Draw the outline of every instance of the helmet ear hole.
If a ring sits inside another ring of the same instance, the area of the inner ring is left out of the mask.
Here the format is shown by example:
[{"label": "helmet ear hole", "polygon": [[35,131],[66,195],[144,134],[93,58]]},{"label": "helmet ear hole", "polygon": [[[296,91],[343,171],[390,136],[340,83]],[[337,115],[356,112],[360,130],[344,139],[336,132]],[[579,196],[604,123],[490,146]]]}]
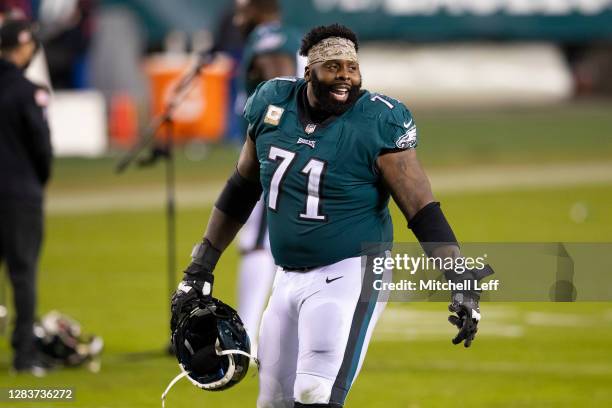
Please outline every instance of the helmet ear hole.
[{"label": "helmet ear hole", "polygon": [[217,373],[222,367],[222,357],[217,355],[214,344],[211,344],[202,348],[194,354],[191,360],[191,367],[194,374],[198,376],[203,375],[211,375]]}]

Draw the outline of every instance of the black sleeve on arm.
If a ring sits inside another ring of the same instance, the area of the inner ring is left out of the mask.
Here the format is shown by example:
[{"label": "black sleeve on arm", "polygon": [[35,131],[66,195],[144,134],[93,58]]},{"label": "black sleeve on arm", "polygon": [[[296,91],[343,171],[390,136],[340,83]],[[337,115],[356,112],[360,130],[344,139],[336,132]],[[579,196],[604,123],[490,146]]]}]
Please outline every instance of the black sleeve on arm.
[{"label": "black sleeve on arm", "polygon": [[243,224],[246,222],[254,207],[260,197],[262,192],[262,188],[260,183],[251,181],[241,176],[237,170],[228,180],[224,189],[215,204],[215,207],[230,217]]},{"label": "black sleeve on arm", "polygon": [[440,202],[431,202],[419,210],[408,222],[408,226],[413,232],[428,256],[431,256],[433,251],[438,247],[449,244],[459,246],[455,236],[440,207]]}]

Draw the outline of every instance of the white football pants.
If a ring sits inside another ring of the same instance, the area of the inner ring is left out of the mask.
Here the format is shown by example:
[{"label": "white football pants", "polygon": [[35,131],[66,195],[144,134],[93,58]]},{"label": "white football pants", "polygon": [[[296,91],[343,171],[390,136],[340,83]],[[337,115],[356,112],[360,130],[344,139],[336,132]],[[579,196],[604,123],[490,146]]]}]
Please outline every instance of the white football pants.
[{"label": "white football pants", "polygon": [[[259,372],[259,392],[257,408],[292,408],[295,401],[305,404],[323,404],[332,403],[343,405],[345,398],[361,367],[375,325],[386,305],[388,294],[374,290],[373,281],[382,277],[373,274],[371,264],[362,266],[362,258],[356,257],[305,272],[290,272],[278,267],[272,294],[262,319],[260,330],[258,357],[261,364]],[[390,281],[392,271],[388,270],[382,276],[383,281]]]}]

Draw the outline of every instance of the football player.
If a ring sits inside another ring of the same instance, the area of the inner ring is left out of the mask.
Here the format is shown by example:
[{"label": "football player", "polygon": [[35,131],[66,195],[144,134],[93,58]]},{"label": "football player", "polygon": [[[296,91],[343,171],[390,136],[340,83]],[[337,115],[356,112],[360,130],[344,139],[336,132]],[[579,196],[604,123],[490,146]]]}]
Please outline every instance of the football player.
[{"label": "football player", "polygon": [[[428,255],[459,257],[459,251],[455,236],[433,196],[428,179],[417,159],[417,130],[411,113],[401,102],[383,95],[362,90],[356,35],[346,27],[337,24],[313,28],[303,39],[300,53],[308,58],[303,80],[293,77],[278,78],[260,84],[247,102],[244,114],[249,123],[248,134],[235,171],[215,204],[203,241],[194,248],[192,260],[173,299],[175,313],[212,293],[213,271],[220,256],[247,219],[263,191],[272,253],[278,267],[273,290],[261,322],[258,355],[260,362],[258,407],[341,407],[361,367],[373,329],[385,305],[384,293],[376,291],[372,283],[374,276],[368,243],[379,243],[377,256],[388,256],[394,234],[387,203],[392,196]],[[477,295],[465,292],[453,294],[451,308],[456,314],[450,321],[460,329],[453,342],[469,346],[476,332],[479,315]],[[462,279],[453,275],[449,279]]]},{"label": "football player", "polygon": [[[238,106],[243,110],[247,95],[251,94],[261,82],[280,76],[300,76],[304,69],[303,58],[299,56],[300,37],[297,31],[283,25],[280,19],[280,11],[277,0],[237,0],[235,7],[234,24],[239,28],[246,41],[243,51],[241,76],[244,90],[238,98]],[[241,255],[238,278],[238,310],[252,343],[252,350],[256,350],[259,322],[269,294],[276,268],[270,249],[266,219],[266,210],[262,199],[256,205],[251,215],[242,229],[239,238],[239,248]]]}]

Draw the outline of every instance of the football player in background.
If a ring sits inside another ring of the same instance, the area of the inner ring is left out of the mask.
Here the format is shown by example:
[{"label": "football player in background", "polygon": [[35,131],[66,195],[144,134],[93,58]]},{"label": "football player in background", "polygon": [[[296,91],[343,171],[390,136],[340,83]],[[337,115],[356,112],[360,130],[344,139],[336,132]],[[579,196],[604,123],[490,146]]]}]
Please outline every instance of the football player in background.
[{"label": "football player in background", "polygon": [[[383,95],[362,90],[357,37],[349,28],[336,24],[314,28],[304,37],[300,52],[308,58],[304,78],[278,78],[260,84],[247,102],[244,114],[249,123],[248,134],[235,171],[215,204],[203,241],[193,250],[192,260],[173,299],[173,327],[178,316],[212,294],[213,270],[221,254],[233,239],[252,211],[263,189],[272,254],[278,269],[273,290],[261,323],[258,354],[260,362],[258,407],[341,407],[361,367],[374,327],[386,304],[386,293],[375,290],[371,248],[363,243],[377,243],[375,257],[388,257],[394,235],[388,204],[391,195],[428,255],[443,258],[460,256],[456,238],[431,190],[430,184],[416,156],[417,132],[411,113],[401,102]],[[474,339],[479,318],[478,295],[469,291],[453,292],[450,309],[457,314],[449,320],[460,329],[452,343],[469,346]],[[448,280],[463,279],[452,271],[446,271]]]},{"label": "football player in background", "polygon": [[[261,82],[278,77],[303,75],[304,59],[299,56],[300,36],[296,31],[281,24],[280,10],[277,0],[238,0],[235,6],[234,23],[245,38],[245,46],[242,53],[241,72],[243,90],[237,99],[237,107],[242,113],[247,96],[251,94]],[[276,268],[270,250],[265,207],[260,199],[241,232],[238,245],[241,253],[238,283],[238,310],[252,343],[252,348],[256,349],[260,319],[268,297]]]}]

